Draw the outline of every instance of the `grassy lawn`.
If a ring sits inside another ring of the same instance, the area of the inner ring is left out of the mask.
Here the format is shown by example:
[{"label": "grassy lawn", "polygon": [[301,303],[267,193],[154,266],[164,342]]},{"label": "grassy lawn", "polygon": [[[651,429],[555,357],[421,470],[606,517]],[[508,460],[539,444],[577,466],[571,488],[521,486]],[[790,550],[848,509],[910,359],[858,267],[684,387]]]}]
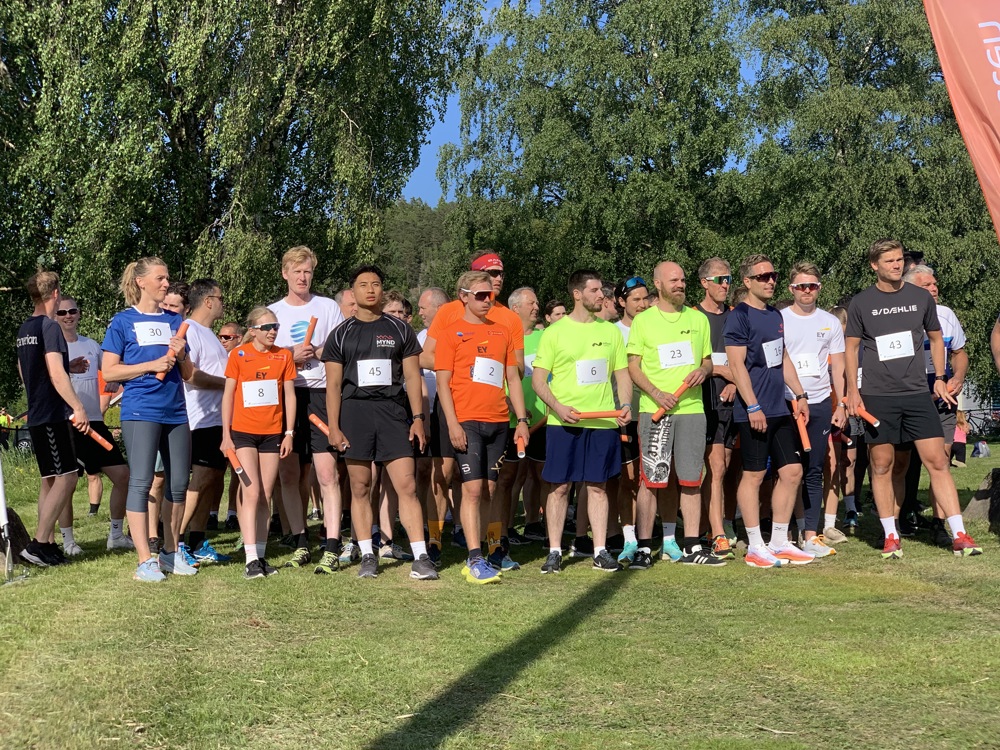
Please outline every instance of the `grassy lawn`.
[{"label": "grassy lawn", "polygon": [[[1000,586],[1000,545],[982,524],[969,529],[986,550],[980,558],[958,559],[920,539],[904,542],[905,560],[884,563],[873,548],[877,520],[865,513],[862,537],[842,545],[836,558],[800,568],[762,572],[734,562],[719,570],[658,564],[649,571],[602,576],[583,561],[568,564],[559,577],[538,574],[544,556],[539,545],[514,550],[524,570],[505,575],[503,585],[476,587],[461,579],[459,550],[448,550],[440,582],[411,582],[407,566],[384,568],[376,582],[356,579],[356,567],[327,578],[289,569],[272,579],[244,582],[241,562],[203,570],[195,579],[171,578],[162,586],[133,583],[134,556],[106,553],[107,501],[97,519],[86,519],[85,486],[77,492],[77,538],[88,554],[81,562],[51,570],[33,569],[28,581],[0,589],[0,747],[5,748],[451,748],[647,748],[651,747],[826,748],[997,747],[1000,730]],[[16,464],[5,457],[9,501],[33,531],[38,481],[33,464]],[[954,472],[964,504],[1000,457],[991,458]],[[216,545],[228,552],[237,534],[221,533]],[[268,555],[277,562],[286,555],[273,547]]]}]

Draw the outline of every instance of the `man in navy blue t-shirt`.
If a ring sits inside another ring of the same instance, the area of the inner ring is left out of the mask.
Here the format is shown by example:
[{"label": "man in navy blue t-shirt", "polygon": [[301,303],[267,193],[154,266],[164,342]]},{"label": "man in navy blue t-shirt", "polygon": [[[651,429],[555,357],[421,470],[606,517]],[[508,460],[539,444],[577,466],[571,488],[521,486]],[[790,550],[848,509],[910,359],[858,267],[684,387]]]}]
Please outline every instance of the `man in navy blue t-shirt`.
[{"label": "man in navy blue t-shirt", "polygon": [[59,276],[52,272],[39,272],[29,279],[26,286],[34,306],[33,315],[19,327],[16,341],[19,371],[26,388],[28,404],[27,421],[41,478],[36,535],[20,555],[26,560],[42,567],[66,563],[66,559],[54,541],[54,525],[65,504],[71,500],[77,481],[77,463],[72,432],[73,426],[84,433],[90,428],[86,410],[74,390],[69,375],[68,346],[58,324],[52,319],[59,302]]}]

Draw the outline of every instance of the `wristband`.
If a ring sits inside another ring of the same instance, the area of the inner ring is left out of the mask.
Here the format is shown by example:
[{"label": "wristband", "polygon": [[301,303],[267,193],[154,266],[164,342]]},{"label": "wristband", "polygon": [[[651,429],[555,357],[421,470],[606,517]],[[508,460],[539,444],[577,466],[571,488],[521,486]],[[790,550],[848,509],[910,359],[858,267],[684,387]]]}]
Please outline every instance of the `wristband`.
[{"label": "wristband", "polygon": [[625,403],[621,408],[621,410],[623,410],[628,409],[630,412],[631,410],[631,403]]},{"label": "wristband", "polygon": [[423,420],[425,419],[425,415],[423,413],[419,413],[412,416],[412,420]]},{"label": "wristband", "polygon": [[529,424],[531,420],[527,417],[522,417],[524,418],[519,418],[517,419],[517,423]]},{"label": "wristband", "polygon": [[748,406],[746,410],[748,414],[758,412],[762,410],[762,408],[759,403],[756,403]]},{"label": "wristband", "polygon": [[285,437],[286,436],[294,436],[294,431],[292,430],[288,430],[284,432]]},{"label": "wristband", "polygon": [[944,375],[935,375],[935,381],[945,382],[946,380],[946,376]]},{"label": "wristband", "polygon": [[795,396],[795,400],[802,400],[807,399],[807,394],[803,393]]}]

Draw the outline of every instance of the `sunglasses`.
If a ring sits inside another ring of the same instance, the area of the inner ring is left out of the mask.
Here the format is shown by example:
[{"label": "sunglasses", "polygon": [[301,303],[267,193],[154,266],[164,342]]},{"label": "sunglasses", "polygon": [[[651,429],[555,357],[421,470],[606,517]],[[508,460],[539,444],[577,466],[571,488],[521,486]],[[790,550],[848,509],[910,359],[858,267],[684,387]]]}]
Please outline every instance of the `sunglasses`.
[{"label": "sunglasses", "polygon": [[79,313],[79,308],[71,308],[64,310],[57,310],[56,313],[57,316],[74,315]]},{"label": "sunglasses", "polygon": [[504,271],[500,269],[489,269],[485,271],[493,278],[498,278],[504,276]]},{"label": "sunglasses", "polygon": [[275,322],[276,323],[269,323],[249,326],[249,328],[264,331],[262,332],[278,331],[280,327],[280,324]]},{"label": "sunglasses", "polygon": [[627,292],[638,287],[647,287],[647,285],[643,278],[638,276],[633,276],[625,281],[622,285],[623,289]]},{"label": "sunglasses", "polygon": [[485,290],[475,291],[464,289],[460,289],[461,292],[471,295],[475,298],[476,301],[481,302],[490,301],[494,299],[494,292]]},{"label": "sunglasses", "polygon": [[702,277],[706,280],[719,285],[724,284],[732,284],[732,275],[718,275],[716,276]]},{"label": "sunglasses", "polygon": [[240,337],[235,334],[218,334],[218,338],[223,341],[231,341]]},{"label": "sunglasses", "polygon": [[801,282],[790,284],[791,288],[804,292],[813,292],[821,290],[821,284],[814,282]]},{"label": "sunglasses", "polygon": [[771,272],[763,273],[749,276],[749,278],[755,281],[763,283],[772,282],[776,282],[778,279],[778,272]]}]

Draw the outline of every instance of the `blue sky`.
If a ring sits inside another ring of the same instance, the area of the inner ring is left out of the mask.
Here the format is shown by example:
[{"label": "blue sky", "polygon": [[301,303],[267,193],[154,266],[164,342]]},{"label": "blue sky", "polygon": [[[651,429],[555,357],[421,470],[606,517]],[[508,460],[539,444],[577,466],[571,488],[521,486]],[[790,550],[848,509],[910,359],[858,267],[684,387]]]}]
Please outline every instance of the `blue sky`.
[{"label": "blue sky", "polygon": [[417,198],[432,206],[437,204],[442,195],[440,185],[436,175],[438,163],[438,153],[441,146],[450,142],[459,144],[459,125],[461,120],[458,97],[454,95],[448,98],[447,108],[443,120],[436,122],[429,134],[429,142],[423,145],[420,152],[420,162],[403,191],[403,196],[406,200]]}]

